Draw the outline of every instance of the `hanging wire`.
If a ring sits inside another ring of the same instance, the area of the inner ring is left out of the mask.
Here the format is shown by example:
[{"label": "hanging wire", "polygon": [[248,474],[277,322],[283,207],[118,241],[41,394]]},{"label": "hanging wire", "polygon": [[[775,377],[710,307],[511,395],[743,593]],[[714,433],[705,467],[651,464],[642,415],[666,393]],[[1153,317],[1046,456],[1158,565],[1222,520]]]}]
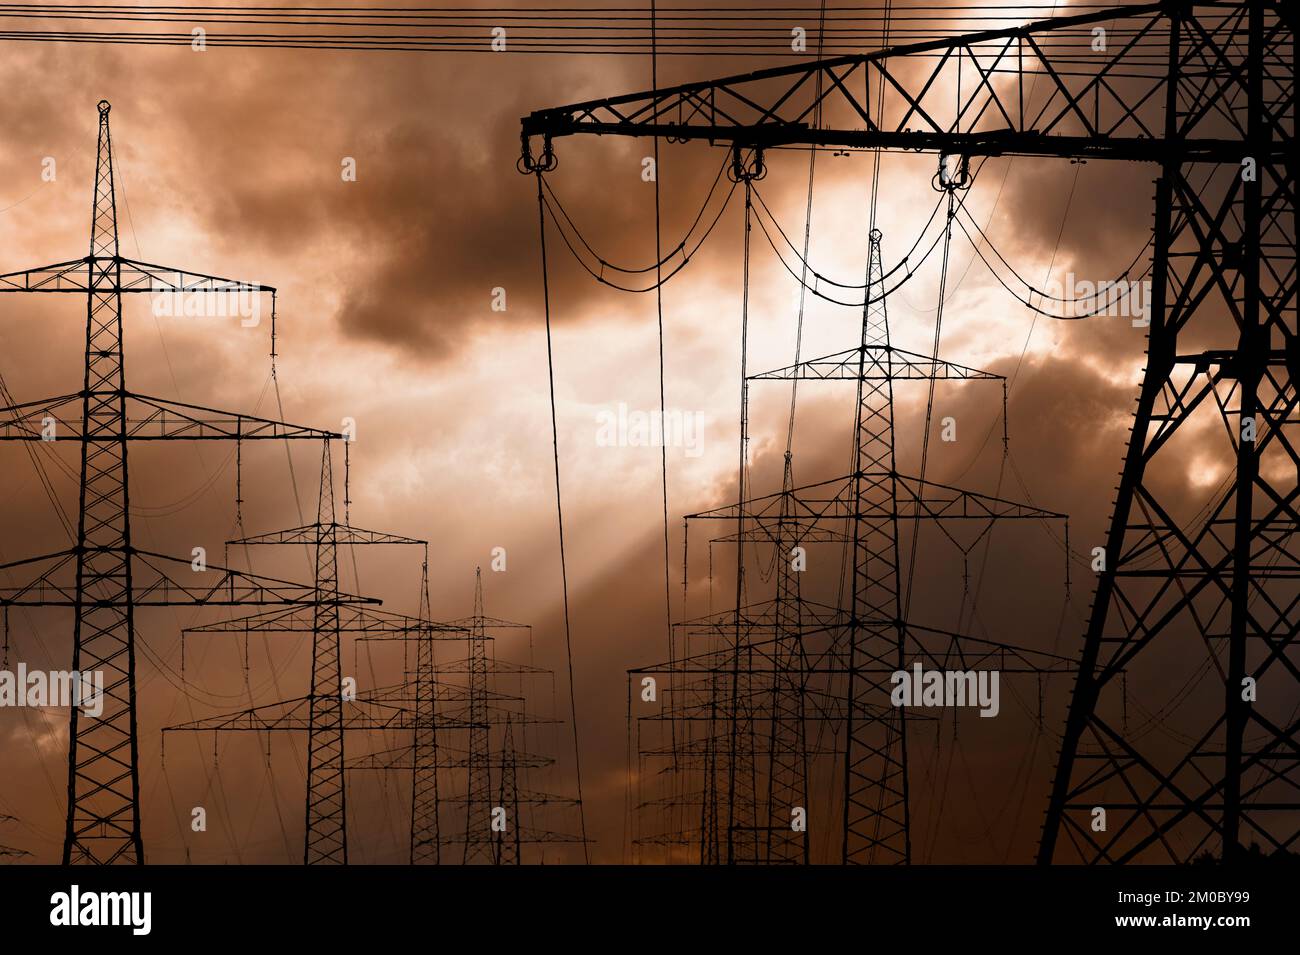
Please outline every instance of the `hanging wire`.
[{"label": "hanging wire", "polygon": [[573,729],[575,770],[578,808],[584,861],[590,864],[590,846],[587,835],[581,768],[581,752],[577,714],[573,664],[572,639],[565,545],[558,440],[558,426],[555,391],[555,381],[548,267],[546,250],[545,201],[543,191],[543,175],[547,168],[544,162],[533,170],[536,177],[539,214],[539,238],[541,254],[543,297],[548,365],[548,376],[553,444],[553,454],[562,587],[566,654],[570,694],[570,713]]},{"label": "hanging wire", "polygon": [[242,496],[242,418],[238,418],[236,424],[236,477],[235,500],[235,518],[237,526],[242,527],[243,523],[242,505],[244,502]]},{"label": "hanging wire", "polygon": [[[344,525],[350,528],[350,506],[351,502],[350,493],[350,453],[351,439],[343,441],[344,459],[344,496],[343,500],[344,512]],[[353,548],[354,553],[353,558],[355,564],[355,548]]]},{"label": "hanging wire", "polygon": [[[666,424],[665,344],[663,307],[661,177],[659,137],[652,137],[654,176],[655,291],[656,305],[658,353],[658,376],[661,429]],[[665,621],[667,632],[669,663],[669,691],[673,684],[672,675],[675,671],[676,651],[672,622],[671,580],[669,526],[669,501],[667,455],[668,442],[665,437],[660,443],[661,461],[664,577]],[[652,96],[657,98],[658,84],[657,13],[654,0],[651,0],[650,8]],[[677,721],[669,717],[673,770],[678,767]],[[720,181],[721,169],[714,183],[714,190]],[[703,206],[691,230],[703,214]],[[706,206],[713,193],[712,188],[706,201]]]},{"label": "hanging wire", "polygon": [[[944,246],[940,269],[938,296],[931,360],[937,362],[941,335],[953,222],[955,215],[957,186],[948,189],[947,224],[944,233]],[[924,494],[927,474],[929,443],[935,397],[936,378],[930,377],[923,433],[919,477],[918,497]],[[914,578],[918,547],[921,512],[919,508],[914,518],[907,577],[907,589],[903,606],[903,618],[907,619],[915,588]],[[946,157],[940,157],[941,168]]]},{"label": "hanging wire", "polygon": [[276,374],[277,344],[277,311],[276,307],[277,299],[277,294],[275,290],[271,291],[271,299],[272,303],[270,327],[271,347],[270,353],[271,373],[273,380]]}]

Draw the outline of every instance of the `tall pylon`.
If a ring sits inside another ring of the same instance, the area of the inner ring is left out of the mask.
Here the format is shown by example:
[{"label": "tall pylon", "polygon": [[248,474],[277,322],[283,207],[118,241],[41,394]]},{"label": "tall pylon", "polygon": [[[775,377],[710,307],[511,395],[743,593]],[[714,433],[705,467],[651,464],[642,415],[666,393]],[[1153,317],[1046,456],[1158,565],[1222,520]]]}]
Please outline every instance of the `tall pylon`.
[{"label": "tall pylon", "polygon": [[346,817],[346,792],[344,773],[343,695],[338,595],[338,527],[335,517],[333,471],[329,443],[324,444],[315,535],[315,582],[318,597],[313,608],[310,725],[308,744],[307,793],[305,808],[305,863],[347,862]]},{"label": "tall pylon", "polygon": [[[308,758],[305,815],[304,864],[348,864],[344,729],[390,728],[398,711],[373,716],[362,711],[349,720],[344,710],[353,703],[378,705],[381,700],[346,696],[341,663],[341,638],[344,628],[341,616],[343,597],[338,575],[338,551],[341,546],[374,545],[409,545],[424,548],[427,569],[427,541],[352,526],[346,513],[344,524],[337,521],[331,447],[327,440],[322,451],[317,517],[313,524],[231,540],[227,546],[286,545],[311,546],[315,568],[315,597],[312,613],[312,664],[310,692],[307,698],[308,719],[305,727],[294,720],[279,720],[276,725],[262,728],[308,731]],[[243,721],[264,713],[295,706],[301,701],[286,701],[225,716],[167,728],[171,731],[250,728]],[[254,630],[264,622],[233,620],[207,630]],[[358,622],[380,631],[393,628],[392,619],[369,615]],[[395,622],[402,629],[410,629],[409,617]],[[400,718],[402,725],[410,725],[409,713]]]},{"label": "tall pylon", "polygon": [[513,716],[507,716],[503,734],[499,792],[497,804],[493,808],[493,813],[504,812],[503,826],[495,827],[493,862],[498,865],[518,865],[521,861],[521,833],[523,821],[520,817],[520,805],[517,776],[517,764],[513,728]]},{"label": "tall pylon", "polygon": [[266,604],[310,604],[315,598],[314,589],[208,565],[200,577],[189,560],[141,551],[132,544],[128,447],[133,440],[327,440],[340,434],[134,394],[126,390],[122,294],[186,295],[276,292],[275,288],[126,259],[119,254],[109,102],[98,103],[98,141],[88,256],[0,276],[0,292],[87,294],[83,387],[76,394],[0,408],[0,440],[80,442],[79,516],[74,546],[67,551],[3,565],[0,571],[29,574],[20,584],[0,590],[0,605],[62,606],[74,609],[72,670],[103,673],[103,706],[97,716],[71,708],[64,863],[144,862],[139,809],[139,762],[136,689],[135,610],[139,606]]},{"label": "tall pylon", "polygon": [[852,527],[852,597],[850,626],[844,810],[844,861],[875,861],[881,854],[891,861],[911,862],[910,813],[908,794],[906,710],[900,706],[878,714],[882,680],[866,674],[871,663],[899,671],[906,665],[898,547],[898,474],[895,459],[892,351],[884,290],[880,230],[870,232],[868,283],[858,363],[852,499],[857,502]]},{"label": "tall pylon", "polygon": [[[888,149],[963,158],[1023,156],[1149,164],[1155,179],[1146,361],[1131,435],[1097,572],[1098,580],[1039,848],[1038,862],[1185,861],[1206,856],[1228,860],[1249,851],[1293,853],[1300,835],[1300,761],[1296,760],[1299,609],[1295,596],[1300,407],[1300,328],[1297,324],[1295,18],[1294,6],[1265,0],[1171,0],[1104,9],[541,110],[523,119],[521,169],[539,175],[555,165],[554,138],[581,133],[698,140],[740,148]],[[1211,432],[1219,437],[1191,447],[1228,477],[1210,493],[1188,488],[1188,444]],[[1140,681],[1152,720],[1128,729],[1125,684]],[[963,82],[973,65],[1000,73],[998,82]],[[533,135],[544,138],[541,163],[530,152]]]},{"label": "tall pylon", "polygon": [[776,630],[774,637],[769,730],[765,844],[762,859],[770,864],[806,864],[811,861],[808,827],[791,827],[791,813],[800,809],[807,811],[809,791],[809,763],[806,700],[808,689],[808,662],[801,634],[801,596],[798,573],[791,555],[801,543],[793,524],[793,455],[786,451],[783,468],[782,499],[776,527],[774,546],[778,570],[775,615]]},{"label": "tall pylon", "polygon": [[[438,762],[437,672],[435,666],[433,629],[421,629],[416,642],[415,707],[415,726],[412,747],[412,797],[409,864],[438,864],[441,860],[440,794],[437,768]],[[426,557],[423,565],[419,618],[427,623],[431,620],[428,586],[428,562]]]},{"label": "tall pylon", "polygon": [[[810,761],[828,754],[808,742],[806,704],[816,703],[815,721],[832,721],[841,739],[842,862],[906,865],[911,858],[905,707],[888,706],[891,676],[915,661],[940,670],[994,664],[1001,673],[1069,673],[1070,662],[1056,655],[964,636],[906,620],[899,587],[898,530],[900,519],[986,524],[1000,520],[1064,520],[1066,515],[901,474],[894,459],[893,386],[896,381],[1003,381],[999,375],[900,349],[890,341],[879,230],[871,230],[859,345],[844,351],[751,376],[755,380],[835,380],[855,382],[854,465],[849,476],[795,488],[788,457],[780,492],[687,517],[711,521],[734,524],[737,532],[710,541],[776,547],[776,597],[689,625],[714,634],[718,646],[663,667],[678,676],[721,674],[730,686],[722,710],[670,712],[668,719],[707,720],[701,842],[704,863],[794,863],[810,861],[807,830]],[[852,593],[847,607],[827,608],[801,597],[788,547],[835,542],[849,547]],[[760,766],[757,728],[767,725],[766,772]],[[767,800],[751,795],[751,779],[761,779]],[[736,822],[761,810],[762,823],[747,827]],[[724,834],[716,830],[725,812]],[[725,772],[727,786],[714,782]]]},{"label": "tall pylon", "polygon": [[476,568],[472,618],[468,622],[470,629],[468,664],[469,704],[468,797],[463,864],[493,861],[493,840],[491,834],[491,789],[489,725],[487,719],[488,672],[481,568]]},{"label": "tall pylon", "polygon": [[[1218,7],[1172,6],[1168,13],[1167,88],[1161,138],[1169,144],[1156,185],[1147,360],[1109,525],[1043,831],[1038,861],[1185,863],[1204,858],[1229,863],[1260,856],[1294,857],[1300,845],[1300,606],[1296,585],[1300,565],[1300,327],[1297,310],[1295,11],[1293,7],[1254,0]],[[1188,441],[1195,440],[1198,458],[1228,475],[1190,506],[1170,489],[1184,487]],[[1128,692],[1141,695],[1144,709],[1162,715],[1167,735],[1128,724]],[[1212,135],[1225,144],[1210,163],[1182,144]],[[1206,117],[1204,103],[1228,104],[1221,117]],[[1208,74],[1197,64],[1222,64]]]}]

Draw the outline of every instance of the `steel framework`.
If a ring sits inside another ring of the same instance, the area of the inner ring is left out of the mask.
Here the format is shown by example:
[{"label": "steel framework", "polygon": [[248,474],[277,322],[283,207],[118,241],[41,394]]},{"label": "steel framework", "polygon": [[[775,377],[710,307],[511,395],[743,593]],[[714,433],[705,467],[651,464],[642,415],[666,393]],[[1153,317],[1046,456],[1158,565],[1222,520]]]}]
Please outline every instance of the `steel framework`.
[{"label": "steel framework", "polygon": [[[1001,673],[1067,673],[1069,662],[1054,655],[935,630],[909,619],[902,601],[898,549],[899,524],[908,519],[986,527],[996,520],[1061,520],[1065,515],[902,475],[894,460],[893,383],[935,380],[1002,381],[1000,376],[895,348],[890,341],[878,232],[872,232],[860,343],[848,350],[749,377],[753,380],[843,380],[856,384],[853,469],[849,475],[811,486],[794,487],[791,456],[786,454],[781,492],[687,517],[691,520],[735,522],[736,533],[710,542],[770,544],[779,567],[773,600],[738,607],[732,614],[692,625],[727,650],[709,650],[663,669],[670,675],[705,674],[710,684],[720,676],[730,684],[722,713],[710,719],[708,754],[713,764],[704,774],[701,844],[703,862],[780,864],[811,862],[808,827],[792,828],[791,813],[797,808],[811,814],[809,772],[818,757],[840,755],[843,798],[842,857],[847,863],[911,861],[906,733],[906,709],[885,706],[891,676],[917,660],[937,669],[967,668],[996,659]],[[789,549],[815,543],[840,543],[849,547],[851,593],[847,613],[803,598]],[[809,724],[842,727],[844,743],[839,752],[809,743]],[[668,720],[697,719],[698,713],[669,711]],[[715,708],[713,694],[705,691],[701,702]]]},{"label": "steel framework", "polygon": [[[126,390],[122,295],[130,293],[181,295],[275,292],[272,287],[131,260],[120,256],[108,101],[98,103],[98,144],[89,252],[85,258],[0,275],[0,293],[85,294],[87,302],[83,388],[74,394],[1,408],[0,440],[79,442],[81,454],[77,539],[69,550],[0,566],[0,571],[24,578],[0,591],[0,605],[71,607],[74,613],[72,670],[104,673],[104,704],[99,716],[87,716],[74,706],[70,717],[67,814],[63,863],[144,862],[140,824],[136,697],[135,609],[142,606],[312,605],[318,598],[315,588],[208,565],[202,576],[192,572],[191,561],[139,550],[131,541],[127,447],[137,440],[329,440],[342,434],[134,394]],[[350,603],[363,599],[341,594],[339,600]]]},{"label": "steel framework", "polygon": [[[398,713],[407,713],[389,703],[363,700],[386,709],[379,717],[348,717],[341,662],[343,594],[339,584],[338,551],[341,546],[376,545],[406,545],[424,548],[425,585],[427,581],[427,541],[355,527],[336,520],[332,457],[328,440],[323,446],[317,520],[311,524],[228,541],[228,546],[286,545],[309,546],[315,562],[315,597],[309,629],[312,635],[312,671],[310,692],[307,698],[308,765],[305,810],[304,864],[347,864],[344,729],[391,728]],[[226,729],[242,728],[245,720],[266,714],[267,707],[257,707],[230,715],[168,728],[176,731],[213,729],[214,722]],[[364,624],[381,631],[395,626],[420,632],[434,625],[426,619],[416,621],[394,619],[392,615],[356,614],[350,625]],[[251,620],[232,620],[207,629],[213,631],[289,630],[281,618],[270,622],[261,615]],[[296,721],[279,719],[275,729],[300,729]],[[269,706],[295,709],[296,700]]]},{"label": "steel framework", "polygon": [[[529,711],[522,684],[526,680],[553,677],[550,671],[533,665],[496,659],[487,653],[494,633],[532,629],[528,626],[485,614],[481,570],[476,569],[472,615],[447,623],[467,645],[465,658],[439,664],[433,660],[433,644],[428,645],[428,693],[437,695],[436,702],[417,691],[415,705],[427,707],[435,716],[440,741],[435,747],[422,746],[418,733],[411,745],[349,761],[348,769],[411,770],[416,784],[432,795],[434,805],[425,809],[426,818],[436,818],[442,805],[462,808],[465,822],[460,833],[440,835],[426,826],[412,832],[412,862],[440,862],[440,845],[459,846],[462,864],[521,864],[523,846],[579,842],[578,836],[537,827],[532,817],[539,806],[578,806],[576,799],[527,788],[531,771],[553,765],[554,758],[517,747],[514,729],[560,722]],[[450,795],[454,788],[438,781],[439,770],[464,771],[464,795]],[[518,694],[503,693],[497,684],[507,677],[516,677],[520,684]],[[413,634],[366,636],[362,641],[414,640]],[[446,743],[450,732],[467,734],[463,749]],[[505,829],[493,825],[493,809],[505,809]],[[499,728],[499,748],[493,749],[492,735]],[[464,683],[450,682],[447,677],[463,677]]]},{"label": "steel framework", "polygon": [[[1030,156],[1143,162],[1157,168],[1147,358],[1037,858],[1108,862],[1237,857],[1248,838],[1270,852],[1292,852],[1300,829],[1296,636],[1300,628],[1297,555],[1297,371],[1295,184],[1295,8],[1263,0],[1212,3],[1165,0],[661,89],[534,112],[522,121],[523,168],[537,172],[554,166],[554,138],[577,134],[672,137],[762,150],[794,145],[922,151],[951,156]],[[1207,448],[1232,476],[1198,509],[1185,507],[1169,489],[1190,434],[1208,424],[1221,437]],[[1153,721],[1178,722],[1159,738],[1121,723],[1120,676],[1142,679]],[[1204,662],[1189,677],[1199,691],[1189,698],[1171,689],[1162,662],[1194,657]],[[1096,809],[1108,810],[1109,822],[1096,829]],[[530,139],[543,137],[541,157],[533,157]]]}]

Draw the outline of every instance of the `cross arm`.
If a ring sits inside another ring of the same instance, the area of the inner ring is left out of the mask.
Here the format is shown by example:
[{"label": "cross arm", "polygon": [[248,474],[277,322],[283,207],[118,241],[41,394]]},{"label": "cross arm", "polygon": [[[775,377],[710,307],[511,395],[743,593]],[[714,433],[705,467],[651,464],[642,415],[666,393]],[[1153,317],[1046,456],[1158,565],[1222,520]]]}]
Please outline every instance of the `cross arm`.
[{"label": "cross arm", "polygon": [[939,359],[935,359],[897,348],[881,346],[868,346],[844,351],[777,369],[749,376],[750,380],[1004,380],[1004,376]]},{"label": "cross arm", "polygon": [[[311,605],[319,599],[314,587],[210,565],[203,571],[195,571],[189,560],[146,551],[131,549],[131,601],[136,606],[158,606]],[[0,588],[0,605],[77,607],[76,565],[77,551],[70,550],[0,565],[0,574],[20,577],[21,582]],[[87,593],[86,600],[114,606],[126,605],[122,594]],[[338,593],[335,598],[345,604],[379,604],[378,599]]]},{"label": "cross arm", "polygon": [[[535,111],[521,120],[525,165],[532,168],[529,137],[555,138],[579,134],[668,137],[728,144],[741,148],[796,146],[903,149],[964,156],[1009,155],[1092,157],[1138,161],[1235,162],[1248,155],[1282,158],[1286,148],[1281,136],[1248,145],[1244,120],[1224,110],[1180,112],[1173,137],[1165,135],[1170,83],[1196,82],[1207,104],[1231,102],[1246,96],[1246,73],[1224,69],[1205,77],[1204,62],[1220,59],[1241,39],[1236,22],[1243,4],[1171,3],[1132,5],[765,70]],[[1291,54],[1287,14],[1270,12],[1269,41],[1282,59]]]},{"label": "cross arm", "polygon": [[228,541],[227,546],[283,544],[314,544],[319,542],[323,527],[331,527],[333,534],[331,540],[338,545],[394,544],[417,545],[427,545],[427,541],[389,533],[358,528],[345,524],[311,524]]},{"label": "cross arm", "polygon": [[[165,399],[128,393],[124,400],[126,411],[126,437],[131,440],[284,440],[347,440],[344,434],[290,423]],[[83,393],[74,393],[0,408],[0,440],[26,440],[79,441],[83,439],[82,416]],[[114,442],[120,439],[110,432],[89,436],[91,442]]]},{"label": "cross arm", "polygon": [[[162,732],[240,731],[254,732],[267,731],[306,731],[311,729],[311,696],[297,698],[165,727]],[[344,708],[343,725],[344,730],[375,730],[410,729],[413,725],[407,710],[402,707],[358,699],[347,703]]]},{"label": "cross arm", "polygon": [[[342,632],[385,635],[365,637],[360,639],[466,639],[467,635],[464,631],[412,617],[367,606],[349,605],[340,608],[338,629]],[[188,627],[183,632],[187,634],[210,633],[238,633],[311,632],[315,625],[311,606],[293,606],[286,608],[277,608],[244,616]],[[458,636],[432,636],[436,634],[453,633]]]},{"label": "cross arm", "polygon": [[[348,759],[345,768],[349,770],[396,770],[422,768],[465,768],[471,764],[467,750],[440,745],[436,759],[417,762],[413,746],[407,745]],[[515,753],[510,760],[516,769],[531,768],[543,768],[554,763],[553,758],[523,753]],[[501,753],[488,753],[477,765],[483,765],[493,769],[501,769],[505,764],[505,760]]]},{"label": "cross arm", "polygon": [[[782,524],[796,532],[799,527],[815,525],[820,520],[870,519],[892,516],[883,506],[867,505],[864,511],[856,511],[853,502],[853,478],[849,476],[751,499],[745,502],[743,509],[734,504],[688,515],[687,519],[737,520],[742,517],[776,526]],[[904,475],[896,475],[896,516],[902,519],[917,517],[936,520],[1046,519],[1065,520],[1067,515],[1026,504],[1006,500]],[[890,477],[884,473],[867,472],[863,479],[879,481]]]},{"label": "cross arm", "polygon": [[88,256],[83,258],[0,274],[0,292],[83,293],[90,291],[93,277],[96,290],[104,291],[104,278],[114,278],[110,289],[128,293],[252,293],[277,291],[273,286],[201,273],[114,256]]}]

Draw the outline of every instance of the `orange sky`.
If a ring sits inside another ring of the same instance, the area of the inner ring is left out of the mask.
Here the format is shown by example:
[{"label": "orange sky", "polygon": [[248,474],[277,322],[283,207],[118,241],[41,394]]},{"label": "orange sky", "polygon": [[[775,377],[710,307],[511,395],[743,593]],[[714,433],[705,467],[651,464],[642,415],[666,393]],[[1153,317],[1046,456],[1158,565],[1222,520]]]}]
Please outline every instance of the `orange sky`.
[{"label": "orange sky", "polygon": [[[508,572],[486,575],[488,613],[534,624],[538,662],[556,670],[559,710],[567,708],[534,182],[516,172],[519,117],[532,109],[648,87],[645,58],[156,49],[10,44],[0,65],[0,271],[83,256],[87,244],[97,99],[111,100],[123,254],[279,287],[279,375],[286,419],[323,428],[358,420],[351,489],[355,524],[430,539],[433,616],[448,619],[469,614],[474,568],[507,547]],[[551,236],[550,245],[558,407],[577,689],[589,826],[599,862],[624,860],[626,669],[665,657],[659,449],[600,447],[595,439],[601,412],[658,407],[655,301],[598,287]],[[1072,543],[1085,551],[1103,530],[1142,363],[1143,334],[1123,318],[1064,324],[1034,317],[1003,292],[960,235],[952,243],[942,354],[1011,377],[1011,441],[1020,480],[1007,472],[1001,492],[1071,514]],[[202,615],[186,609],[144,613],[139,638],[148,646],[140,683],[144,834],[151,862],[297,861],[303,781],[288,744],[276,741],[273,777],[252,740],[222,741],[216,778],[210,739],[169,739],[165,773],[159,758],[161,726],[248,705],[237,648],[199,639],[186,648],[190,699],[178,691],[179,627]],[[667,405],[706,417],[699,456],[673,448],[668,455],[674,616],[681,616],[680,515],[727,503],[735,496],[741,271],[739,202],[732,205],[702,252],[664,291]],[[1001,158],[989,162],[966,202],[1001,251],[1025,276],[1115,277],[1147,239],[1151,169]],[[1021,711],[995,721],[962,721],[964,756],[947,765],[918,761],[922,861],[1027,861],[1036,835],[1067,686],[1048,688],[1046,733]],[[141,302],[127,309],[128,386],[138,392],[271,416],[266,327],[152,317]],[[227,446],[173,444],[132,458],[138,545],[185,554],[198,542],[213,550],[232,532],[234,471]],[[653,261],[653,191],[640,177],[646,141],[562,139],[552,185],[592,243],[614,262]],[[1089,595],[1083,579],[1061,624],[1060,550],[1046,535],[1013,531],[995,539],[978,626],[994,638],[1075,654]],[[62,836],[65,717],[0,712],[0,807],[23,820],[0,839],[51,860]],[[79,299],[7,296],[0,303],[0,372],[19,402],[78,388],[84,313]],[[818,158],[811,260],[828,274],[859,282],[865,266],[869,156]],[[959,441],[931,446],[931,478],[992,493],[998,484],[998,389],[940,385],[936,414],[958,417]],[[797,288],[760,237],[753,248],[749,368],[786,366],[793,358]],[[843,472],[852,400],[842,388],[808,386],[801,394],[794,457],[800,482]],[[0,515],[0,562],[58,548],[58,527],[20,448],[2,448],[8,505]],[[887,264],[910,245],[934,204],[932,156],[887,157],[879,209]],[[350,821],[353,862],[405,861],[404,780],[355,782]],[[675,241],[705,196],[722,153],[702,143],[662,147],[665,244]],[[299,523],[283,448],[254,449],[244,461],[248,533]],[[774,382],[752,390],[751,448],[756,492],[777,490],[790,394]],[[934,258],[889,305],[896,344],[924,353],[932,340],[939,271]],[[250,680],[257,703],[306,692],[307,638],[253,654]],[[419,555],[358,554],[359,585],[394,609],[414,613]],[[802,235],[808,154],[774,155],[761,193],[790,233]],[[15,654],[33,666],[67,666],[67,618],[43,611],[13,617]],[[960,564],[927,541],[918,585],[937,626],[955,625]],[[860,314],[817,302],[804,318],[804,357],[855,345]],[[914,473],[925,393],[920,385],[899,396],[899,460]],[[735,62],[665,61],[663,83],[735,70]],[[296,448],[293,461],[307,520],[315,498],[315,452]],[[221,803],[221,823],[198,837],[176,822],[204,800]],[[559,765],[535,788],[572,793],[570,743],[558,737]],[[296,554],[254,568],[308,579],[306,561]],[[706,569],[692,560],[692,614],[704,611]],[[356,159],[357,182],[341,180],[343,157]],[[391,655],[376,665],[391,681],[401,664]],[[493,288],[506,289],[507,311],[491,310]],[[287,848],[272,804],[272,788],[289,830]],[[56,159],[56,181],[41,180],[43,158]],[[75,504],[75,484],[60,475],[58,491]],[[527,660],[524,647],[499,646],[501,656]],[[1212,459],[1197,480],[1218,483]]]}]

